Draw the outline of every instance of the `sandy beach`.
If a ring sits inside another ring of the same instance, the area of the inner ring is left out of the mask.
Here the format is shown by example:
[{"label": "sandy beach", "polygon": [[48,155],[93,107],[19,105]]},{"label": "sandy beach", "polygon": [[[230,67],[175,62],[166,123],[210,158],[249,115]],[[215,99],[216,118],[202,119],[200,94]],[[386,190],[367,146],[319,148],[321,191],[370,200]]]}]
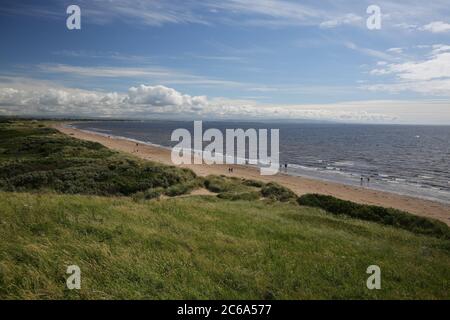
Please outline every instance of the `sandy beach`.
[{"label": "sandy beach", "polygon": [[[278,174],[274,176],[261,176],[258,168],[247,166],[233,165],[233,173],[228,173],[227,169],[231,165],[207,165],[183,165],[183,167],[190,168],[197,174],[201,176],[214,175],[225,175],[258,180],[266,182],[273,181],[289,188],[299,195],[310,193],[316,193],[334,196],[343,199],[365,204],[376,205],[404,210],[417,215],[437,219],[450,225],[450,206],[442,203],[389,193],[380,191],[311,179],[309,178],[291,176],[284,174]],[[170,150],[159,147],[140,144],[137,149],[136,143],[125,139],[114,138],[66,127],[62,124],[58,124],[53,126],[60,131],[76,138],[100,143],[111,149],[132,154],[143,159],[149,160],[162,163],[169,165],[173,165],[171,161]]]}]

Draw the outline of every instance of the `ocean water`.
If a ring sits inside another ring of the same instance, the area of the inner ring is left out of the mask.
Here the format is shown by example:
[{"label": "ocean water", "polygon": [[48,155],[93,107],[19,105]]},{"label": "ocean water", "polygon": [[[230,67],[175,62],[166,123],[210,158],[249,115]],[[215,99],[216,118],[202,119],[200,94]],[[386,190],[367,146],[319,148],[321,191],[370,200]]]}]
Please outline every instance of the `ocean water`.
[{"label": "ocean water", "polygon": [[[295,175],[359,186],[363,177],[363,187],[393,192],[443,202],[450,204],[450,126],[357,125],[339,124],[315,124],[228,122],[203,122],[203,129],[216,128],[223,132],[227,129],[247,128],[264,129],[280,129],[280,163],[288,163],[288,168],[280,170],[285,174]],[[178,128],[186,128],[193,133],[193,122],[175,121],[95,121],[73,124],[77,128],[113,136],[117,136],[166,147],[174,146],[177,142],[170,142],[171,133]],[[366,181],[370,176],[370,182]]]}]

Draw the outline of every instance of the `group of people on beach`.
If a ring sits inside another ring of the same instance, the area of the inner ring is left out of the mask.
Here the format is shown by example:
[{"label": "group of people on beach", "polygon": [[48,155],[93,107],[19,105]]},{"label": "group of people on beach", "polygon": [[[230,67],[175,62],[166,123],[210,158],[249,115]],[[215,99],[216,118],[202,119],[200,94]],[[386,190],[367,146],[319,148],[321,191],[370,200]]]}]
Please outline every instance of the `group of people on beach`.
[{"label": "group of people on beach", "polygon": [[[361,176],[360,179],[360,185],[363,186],[364,184],[364,176]],[[370,183],[370,176],[368,176],[366,177],[367,185],[368,187]]]}]

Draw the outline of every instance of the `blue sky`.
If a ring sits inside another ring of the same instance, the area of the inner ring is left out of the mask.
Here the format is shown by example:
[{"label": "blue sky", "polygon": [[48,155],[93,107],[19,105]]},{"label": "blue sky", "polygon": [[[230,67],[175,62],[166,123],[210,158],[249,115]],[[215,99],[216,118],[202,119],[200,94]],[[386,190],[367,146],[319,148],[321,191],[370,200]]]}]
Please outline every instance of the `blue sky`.
[{"label": "blue sky", "polygon": [[[450,8],[448,1],[436,0],[431,2],[417,1],[286,1],[271,0],[189,1],[136,0],[56,1],[17,1],[3,0],[0,4],[0,114],[59,115],[150,118],[318,119],[349,122],[450,124]],[[66,26],[66,9],[71,3],[81,7],[81,30],[68,30]],[[380,30],[368,30],[366,21],[370,15],[366,12],[369,5],[376,5],[381,9],[382,26]]]}]

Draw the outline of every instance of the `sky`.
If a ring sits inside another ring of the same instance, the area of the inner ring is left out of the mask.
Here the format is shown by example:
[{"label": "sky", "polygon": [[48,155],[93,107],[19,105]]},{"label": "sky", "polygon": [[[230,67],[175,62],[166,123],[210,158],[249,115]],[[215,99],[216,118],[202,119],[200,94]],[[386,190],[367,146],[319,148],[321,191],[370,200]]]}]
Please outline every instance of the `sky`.
[{"label": "sky", "polygon": [[[45,1],[1,0],[0,8],[0,115],[18,115],[122,118],[278,120],[283,119],[321,120],[357,123],[450,124],[450,6],[448,0],[360,1],[340,0],[204,0],[200,1],[184,0],[49,0]],[[81,29],[68,30],[68,5],[78,5],[81,11]],[[371,4],[381,9],[381,29],[368,29],[367,21],[373,14],[366,11]]]}]

